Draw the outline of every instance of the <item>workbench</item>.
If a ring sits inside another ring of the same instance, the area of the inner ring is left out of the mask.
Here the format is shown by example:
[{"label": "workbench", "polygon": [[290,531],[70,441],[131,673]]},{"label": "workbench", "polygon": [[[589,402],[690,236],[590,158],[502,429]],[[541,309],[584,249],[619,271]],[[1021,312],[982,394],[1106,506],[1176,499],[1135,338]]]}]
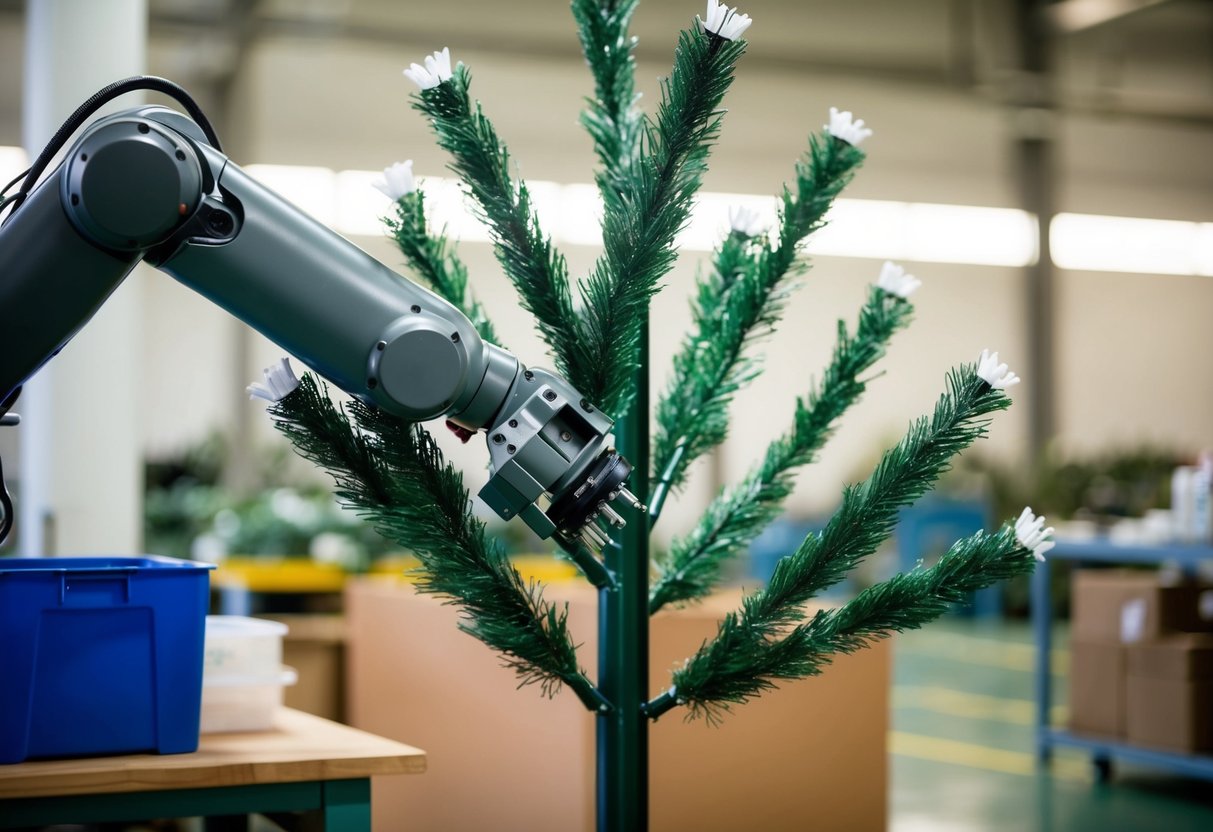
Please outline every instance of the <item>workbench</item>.
[{"label": "workbench", "polygon": [[416,774],[426,771],[426,753],[414,747],[283,707],[272,731],[203,735],[197,752],[177,755],[136,755],[28,762],[0,767],[0,829],[67,823],[85,823],[202,816],[227,817],[258,813],[319,812],[324,829],[342,832],[368,832],[371,828],[371,775]]}]

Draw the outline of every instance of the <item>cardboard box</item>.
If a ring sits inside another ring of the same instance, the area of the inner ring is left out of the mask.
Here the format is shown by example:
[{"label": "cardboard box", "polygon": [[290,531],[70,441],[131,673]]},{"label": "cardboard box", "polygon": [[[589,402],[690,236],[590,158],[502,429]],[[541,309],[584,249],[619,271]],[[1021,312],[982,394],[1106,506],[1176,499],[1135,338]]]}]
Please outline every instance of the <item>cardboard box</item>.
[{"label": "cardboard box", "polygon": [[[569,832],[594,829],[594,717],[566,690],[549,702],[533,687],[518,689],[516,678],[487,647],[456,628],[459,611],[402,583],[367,580],[352,581],[346,591],[350,717],[354,726],[426,748],[429,766],[424,778],[375,778],[372,801],[374,829],[446,830],[487,829]],[[884,642],[850,656],[842,656],[819,678],[785,684],[730,714],[719,728],[683,720],[684,710],[673,710],[650,728],[650,821],[654,832],[754,829],[884,830],[887,816],[890,646]],[[741,602],[734,592],[684,610],[663,612],[651,620],[650,677],[654,695],[668,685],[670,669],[715,632],[718,619]],[[550,584],[544,597],[569,601],[570,628],[579,642],[582,667],[596,667],[596,593],[586,586]]]},{"label": "cardboard box", "polygon": [[1087,642],[1075,640],[1071,642],[1070,697],[1070,725],[1075,732],[1121,738],[1125,733],[1126,701],[1125,681],[1126,677],[1126,647],[1116,642]]},{"label": "cardboard box", "polygon": [[1074,573],[1072,585],[1072,639],[1083,642],[1131,642],[1152,640],[1171,632],[1196,632],[1213,630],[1213,620],[1201,616],[1201,597],[1210,587],[1194,583],[1187,583],[1171,586],[1160,585],[1157,571],[1109,570],[1079,570]]},{"label": "cardboard box", "polygon": [[1134,744],[1191,753],[1213,750],[1213,636],[1206,634],[1183,634],[1128,647],[1127,712],[1127,738]]},{"label": "cardboard box", "polygon": [[343,616],[327,614],[279,614],[265,617],[284,623],[289,627],[283,642],[283,663],[295,669],[298,675],[298,683],[285,689],[284,705],[338,722],[346,722],[345,693],[345,652],[346,630]]},{"label": "cardboard box", "polygon": [[1132,676],[1190,681],[1213,680],[1213,634],[1193,633],[1172,635],[1158,640],[1132,645],[1128,648],[1128,674]]}]

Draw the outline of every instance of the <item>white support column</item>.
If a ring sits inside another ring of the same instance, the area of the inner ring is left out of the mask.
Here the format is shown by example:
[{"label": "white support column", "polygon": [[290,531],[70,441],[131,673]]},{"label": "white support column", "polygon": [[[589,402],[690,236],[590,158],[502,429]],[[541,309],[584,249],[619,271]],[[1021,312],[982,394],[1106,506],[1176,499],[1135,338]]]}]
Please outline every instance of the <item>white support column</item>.
[{"label": "white support column", "polygon": [[[19,510],[21,550],[24,555],[131,554],[141,551],[142,475],[139,411],[140,368],[139,341],[142,277],[137,271],[117,290],[91,322],[26,387],[16,409],[22,415]],[[68,115],[89,96],[112,81],[146,71],[147,0],[31,0],[26,5],[26,47],[22,138],[33,159]],[[111,103],[110,110],[140,103],[135,95]]]}]

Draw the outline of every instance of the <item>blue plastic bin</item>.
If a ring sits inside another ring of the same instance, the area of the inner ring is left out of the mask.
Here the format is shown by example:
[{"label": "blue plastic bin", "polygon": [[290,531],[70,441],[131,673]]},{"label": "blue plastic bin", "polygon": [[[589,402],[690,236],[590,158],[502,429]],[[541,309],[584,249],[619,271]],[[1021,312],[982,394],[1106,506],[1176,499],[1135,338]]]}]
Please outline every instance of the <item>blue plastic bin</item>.
[{"label": "blue plastic bin", "polygon": [[205,621],[209,599],[209,564],[152,556],[134,557],[0,558],[0,763],[16,763],[30,758],[98,755],[140,752],[178,753],[196,751],[198,742]]}]

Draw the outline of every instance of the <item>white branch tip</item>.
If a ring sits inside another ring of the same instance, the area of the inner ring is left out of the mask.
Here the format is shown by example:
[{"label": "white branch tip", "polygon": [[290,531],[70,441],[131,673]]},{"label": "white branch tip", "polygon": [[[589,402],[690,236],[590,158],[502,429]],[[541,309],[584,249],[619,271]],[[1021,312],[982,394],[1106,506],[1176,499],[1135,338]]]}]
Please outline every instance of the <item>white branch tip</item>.
[{"label": "white branch tip", "polygon": [[1045,516],[1035,516],[1030,507],[1025,507],[1023,511],[1015,523],[1015,532],[1017,541],[1026,549],[1030,550],[1037,561],[1045,561],[1044,555],[1056,545],[1052,537],[1055,531],[1054,527],[1045,527]]},{"label": "white branch tip", "polygon": [[1020,383],[1021,379],[1014,372],[1010,372],[1007,363],[1000,363],[998,353],[987,350],[983,350],[978,360],[977,375],[985,381],[992,387],[998,389],[1005,389]]},{"label": "white branch tip", "polygon": [[406,195],[412,193],[416,190],[416,182],[413,172],[413,160],[395,163],[383,171],[383,178],[372,183],[374,187],[394,202],[399,200]]},{"label": "white branch tip", "polygon": [[906,273],[904,267],[887,260],[883,265],[877,283],[877,287],[890,294],[895,295],[907,300],[923,283],[913,275]]},{"label": "white branch tip", "polygon": [[831,107],[829,113],[829,123],[822,126],[828,133],[838,139],[856,147],[873,134],[872,130],[866,127],[863,119],[854,119],[852,111],[839,111],[836,107]]},{"label": "white branch tip", "polygon": [[762,233],[766,228],[758,211],[742,206],[731,206],[728,210],[729,224],[732,232],[748,237],[755,237]]},{"label": "white branch tip", "polygon": [[437,86],[452,77],[452,71],[449,47],[445,47],[441,50],[424,57],[424,66],[414,63],[402,72],[405,76],[423,90],[430,89]]},{"label": "white branch tip", "polygon": [[249,385],[246,389],[251,399],[261,399],[271,403],[275,403],[286,397],[298,387],[300,382],[293,372],[288,358],[283,357],[277,363],[266,368],[263,372],[265,384],[255,383]]},{"label": "white branch tip", "polygon": [[701,22],[705,30],[728,40],[736,40],[750,27],[753,21],[748,15],[739,13],[736,8],[732,8],[719,2],[719,0],[707,0],[706,15]]}]

